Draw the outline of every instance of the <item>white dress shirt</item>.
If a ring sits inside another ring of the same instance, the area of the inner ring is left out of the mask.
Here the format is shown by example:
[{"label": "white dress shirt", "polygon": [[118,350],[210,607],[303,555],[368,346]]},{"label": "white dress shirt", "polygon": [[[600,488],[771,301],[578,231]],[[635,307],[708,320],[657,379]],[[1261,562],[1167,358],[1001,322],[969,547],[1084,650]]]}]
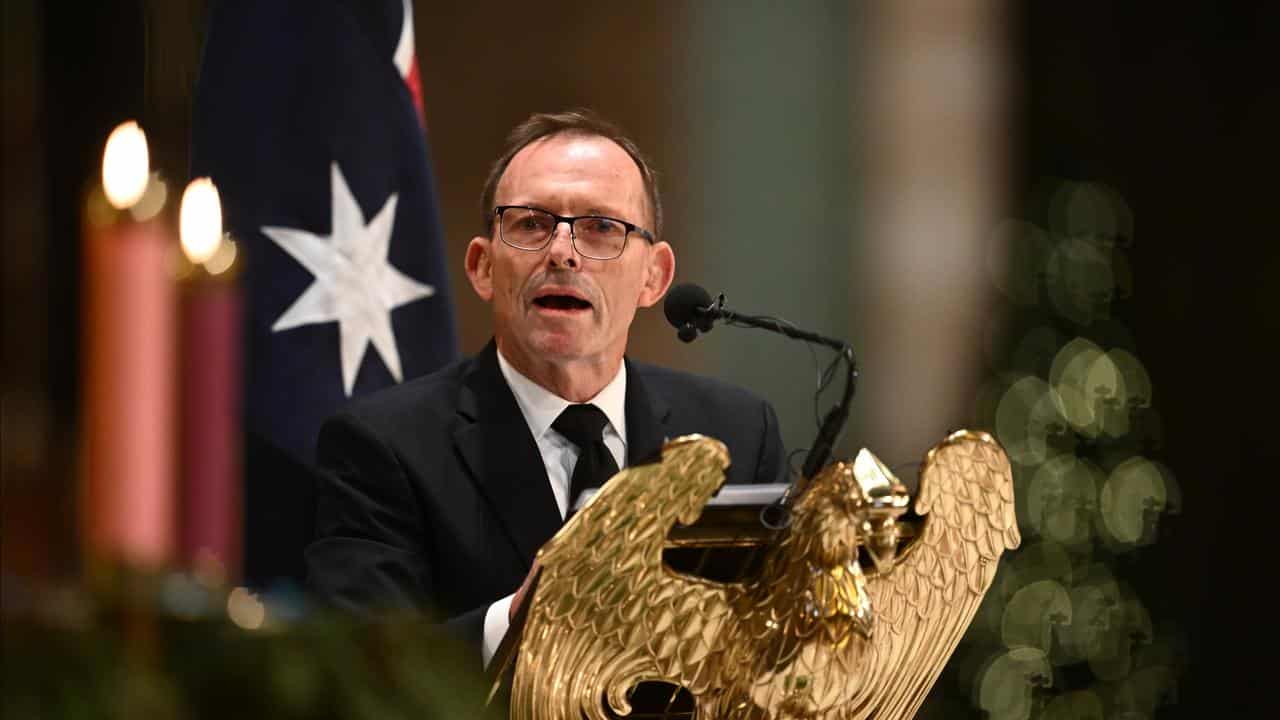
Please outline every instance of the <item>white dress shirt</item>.
[{"label": "white dress shirt", "polygon": [[[499,367],[513,394],[541,454],[548,480],[562,518],[567,514],[571,476],[579,454],[578,447],[550,426],[571,402],[560,397],[521,374],[498,352]],[[624,362],[614,378],[594,397],[587,401],[602,410],[608,421],[604,429],[603,439],[620,469],[626,466],[626,422],[625,415],[626,375]],[[507,630],[509,609],[514,595],[510,595],[490,605],[485,614],[482,647],[483,663],[488,665]]]}]

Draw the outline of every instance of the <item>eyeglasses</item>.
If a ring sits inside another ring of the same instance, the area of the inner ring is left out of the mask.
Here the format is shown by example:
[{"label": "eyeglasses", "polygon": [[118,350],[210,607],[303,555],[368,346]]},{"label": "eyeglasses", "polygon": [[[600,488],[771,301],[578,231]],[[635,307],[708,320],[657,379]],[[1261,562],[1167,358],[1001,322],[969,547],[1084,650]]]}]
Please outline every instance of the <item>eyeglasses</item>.
[{"label": "eyeglasses", "polygon": [[652,243],[654,239],[652,233],[626,221],[604,216],[561,216],[536,208],[521,206],[499,206],[494,209],[501,239],[506,244],[519,250],[532,252],[539,251],[546,247],[559,224],[563,222],[569,224],[572,244],[575,250],[583,257],[600,260],[610,260],[621,256],[629,236],[633,233]]}]

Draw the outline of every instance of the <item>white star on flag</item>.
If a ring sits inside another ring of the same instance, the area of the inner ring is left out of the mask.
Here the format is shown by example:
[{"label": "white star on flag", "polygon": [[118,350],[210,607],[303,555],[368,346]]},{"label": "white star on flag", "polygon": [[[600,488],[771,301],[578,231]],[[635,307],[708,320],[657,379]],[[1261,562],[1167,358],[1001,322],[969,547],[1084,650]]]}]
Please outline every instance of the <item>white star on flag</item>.
[{"label": "white star on flag", "polygon": [[388,257],[398,195],[392,193],[372,220],[367,223],[337,164],[331,164],[332,219],[330,236],[319,235],[295,228],[264,226],[262,232],[314,275],[315,280],[271,326],[274,333],[305,325],[335,321],[339,322],[341,367],[345,393],[349,398],[367,345],[371,342],[396,382],[402,381],[402,369],[390,317],[391,309],[434,294],[435,288],[412,279],[389,264]]}]

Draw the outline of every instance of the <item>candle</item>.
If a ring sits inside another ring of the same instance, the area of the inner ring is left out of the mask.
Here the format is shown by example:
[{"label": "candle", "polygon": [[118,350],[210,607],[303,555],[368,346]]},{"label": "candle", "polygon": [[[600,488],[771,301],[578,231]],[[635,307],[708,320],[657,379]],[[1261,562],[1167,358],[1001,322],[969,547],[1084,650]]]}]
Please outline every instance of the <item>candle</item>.
[{"label": "candle", "polygon": [[180,211],[180,236],[184,257],[181,311],[181,455],[180,544],[183,564],[208,578],[221,581],[238,579],[241,562],[242,504],[240,482],[241,463],[240,406],[240,329],[242,305],[235,279],[236,243],[222,234],[221,211],[216,187],[207,177],[191,181],[184,193]]},{"label": "candle", "polygon": [[84,222],[83,332],[82,537],[87,557],[152,569],[172,560],[174,484],[173,480],[175,400],[174,395],[176,300],[171,266],[173,243],[160,217],[166,194],[164,182],[150,172],[145,134],[131,121],[116,128],[106,142],[101,184],[90,193]]}]

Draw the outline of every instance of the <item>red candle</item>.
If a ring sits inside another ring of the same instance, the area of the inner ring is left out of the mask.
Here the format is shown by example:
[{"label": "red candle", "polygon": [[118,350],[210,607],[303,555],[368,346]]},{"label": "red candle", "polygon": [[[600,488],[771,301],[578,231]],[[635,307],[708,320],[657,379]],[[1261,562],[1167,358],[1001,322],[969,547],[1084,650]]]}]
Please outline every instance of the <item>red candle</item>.
[{"label": "red candle", "polygon": [[165,191],[163,183],[150,173],[145,137],[134,123],[125,123],[112,133],[104,153],[103,186],[91,193],[85,220],[83,302],[84,337],[83,368],[82,526],[86,557],[148,568],[160,567],[171,560],[174,542],[174,485],[173,478],[175,407],[174,395],[176,296],[171,264],[174,244],[161,219]]},{"label": "red candle", "polygon": [[241,563],[242,506],[241,485],[240,380],[241,298],[235,279],[236,244],[221,234],[221,215],[216,189],[206,178],[193,181],[184,193],[180,216],[181,243],[187,260],[181,303],[182,390],[180,537],[182,561],[186,566],[227,581],[238,579]]}]

